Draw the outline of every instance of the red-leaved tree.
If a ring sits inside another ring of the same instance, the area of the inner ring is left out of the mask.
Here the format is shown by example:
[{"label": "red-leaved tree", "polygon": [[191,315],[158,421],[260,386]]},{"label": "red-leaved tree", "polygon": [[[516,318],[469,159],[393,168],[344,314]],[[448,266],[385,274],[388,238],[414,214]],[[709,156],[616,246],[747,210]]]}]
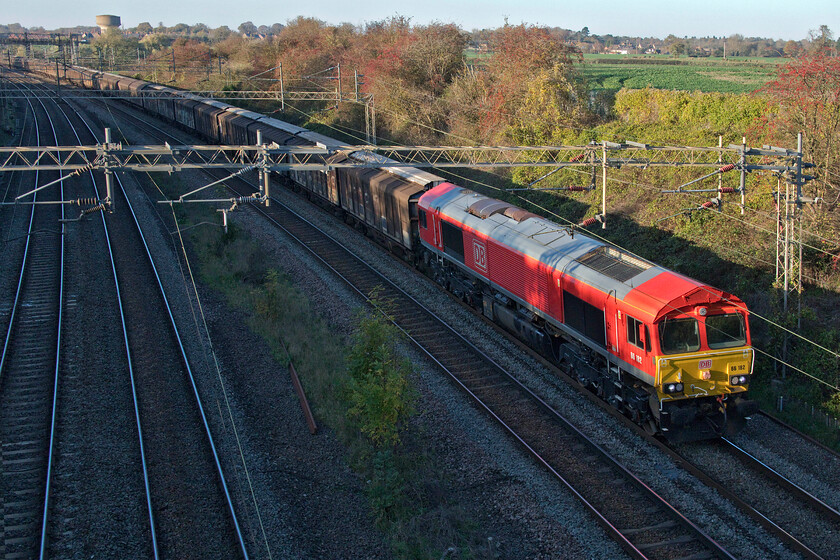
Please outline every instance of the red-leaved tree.
[{"label": "red-leaved tree", "polygon": [[824,239],[840,239],[840,218],[836,215],[840,202],[840,113],[840,57],[831,55],[830,51],[824,50],[794,60],[780,69],[777,78],[768,84],[762,91],[770,97],[771,105],[766,116],[765,126],[771,139],[779,145],[789,145],[798,132],[803,132],[803,159],[816,165],[805,172],[816,177],[806,187],[807,193],[821,198],[826,202],[816,207],[810,207],[807,215],[812,219],[812,229],[817,228]]},{"label": "red-leaved tree", "polygon": [[836,205],[840,199],[840,136],[840,57],[829,55],[826,51],[796,59],[781,68],[776,79],[766,85],[763,91],[768,94],[773,105],[768,114],[767,127],[771,137],[782,145],[788,145],[798,132],[803,132],[805,159],[817,165],[819,196]]}]

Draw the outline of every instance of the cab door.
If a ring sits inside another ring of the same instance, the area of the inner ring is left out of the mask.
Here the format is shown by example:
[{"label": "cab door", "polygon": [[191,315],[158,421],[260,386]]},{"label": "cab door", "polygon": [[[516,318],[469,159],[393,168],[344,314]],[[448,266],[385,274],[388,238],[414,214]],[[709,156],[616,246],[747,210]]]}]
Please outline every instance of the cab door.
[{"label": "cab door", "polygon": [[623,346],[622,356],[635,367],[650,372],[650,365],[651,338],[649,326],[631,315],[623,314],[624,323],[623,336],[619,337]]}]

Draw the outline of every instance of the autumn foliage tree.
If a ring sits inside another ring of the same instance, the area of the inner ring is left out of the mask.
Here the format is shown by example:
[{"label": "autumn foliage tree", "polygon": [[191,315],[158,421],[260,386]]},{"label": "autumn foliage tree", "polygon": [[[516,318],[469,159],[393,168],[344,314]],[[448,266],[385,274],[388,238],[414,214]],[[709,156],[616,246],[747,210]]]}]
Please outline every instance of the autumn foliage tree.
[{"label": "autumn foliage tree", "polygon": [[[461,119],[468,122],[481,141],[505,142],[544,142],[554,137],[557,129],[575,124],[588,117],[586,95],[575,64],[581,61],[580,53],[563,42],[546,28],[521,24],[516,26],[506,25],[493,33],[491,44],[493,53],[486,65],[486,70],[467,73],[457,80],[450,94],[450,100],[459,107]],[[460,129],[466,134],[470,127]]]},{"label": "autumn foliage tree", "polygon": [[456,25],[433,23],[427,26],[407,27],[407,21],[401,18],[385,26],[373,29],[371,35],[374,48],[365,49],[370,58],[363,68],[366,92],[374,94],[376,103],[392,133],[400,139],[417,138],[424,140],[434,138],[437,132],[447,129],[448,112],[446,104],[442,102],[441,96],[464,67],[464,49],[467,41],[464,34]]},{"label": "autumn foliage tree", "polygon": [[789,145],[798,132],[802,132],[804,139],[804,160],[818,165],[810,173],[818,177],[808,185],[813,194],[827,201],[814,217],[831,230],[827,234],[833,238],[840,238],[840,222],[835,215],[840,201],[840,57],[832,56],[829,51],[825,51],[795,59],[780,69],[777,77],[762,90],[769,96],[772,104],[765,118],[765,125],[770,137],[781,145]]}]

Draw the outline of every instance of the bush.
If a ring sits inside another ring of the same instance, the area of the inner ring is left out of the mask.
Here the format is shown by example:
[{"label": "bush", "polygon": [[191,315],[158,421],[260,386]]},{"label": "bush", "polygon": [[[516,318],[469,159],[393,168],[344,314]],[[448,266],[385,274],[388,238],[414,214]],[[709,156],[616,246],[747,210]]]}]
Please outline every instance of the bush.
[{"label": "bush", "polygon": [[[360,430],[378,447],[395,446],[399,441],[399,432],[403,423],[413,412],[412,402],[413,397],[409,382],[411,363],[398,355],[396,345],[399,338],[399,332],[386,314],[360,315],[359,326],[348,360],[347,398],[349,403],[348,417],[355,422]],[[382,308],[374,293],[372,299],[376,307]]]}]

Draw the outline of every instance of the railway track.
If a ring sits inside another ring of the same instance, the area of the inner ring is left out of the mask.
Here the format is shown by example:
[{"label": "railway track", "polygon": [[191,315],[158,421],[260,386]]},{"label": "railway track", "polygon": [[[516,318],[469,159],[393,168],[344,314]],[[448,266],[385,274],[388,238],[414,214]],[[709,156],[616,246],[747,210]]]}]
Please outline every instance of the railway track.
[{"label": "railway track", "polygon": [[364,297],[378,289],[380,298],[389,302],[389,314],[400,329],[472,398],[497,421],[586,506],[605,529],[632,556],[638,558],[670,558],[686,556],[696,558],[732,558],[725,550],[566,419],[432,312],[391,283],[307,221],[278,203],[267,211],[260,209],[268,218],[296,240]]},{"label": "railway track", "polygon": [[[550,451],[540,455],[538,449],[545,446],[560,449],[556,441],[576,440],[578,436],[571,431],[561,436],[557,425],[552,425],[542,431],[536,428],[522,427],[520,416],[537,416],[539,412],[526,405],[533,398],[524,387],[517,387],[517,382],[487,364],[478,356],[472,357],[466,349],[452,344],[454,335],[440,335],[440,325],[428,322],[421,314],[398,317],[396,322],[412,336],[412,340],[431,355],[466,390],[498,419],[505,419],[510,423],[505,427],[521,441],[535,442],[531,449],[545,465],[557,465],[556,473],[565,466],[571,471],[584,469],[597,457],[579,447],[585,444],[578,440],[558,452],[561,457],[552,457]],[[674,554],[681,555],[690,549],[685,543],[694,541],[693,537],[678,535],[662,538],[664,534],[680,523],[664,522],[658,524],[643,526],[651,533],[656,533],[659,540],[646,539],[639,527],[629,529],[624,537],[615,538],[635,554],[645,555],[645,550],[652,551],[648,557],[655,557],[656,552],[674,546],[675,550],[663,552],[664,557]],[[360,268],[359,262],[348,266],[340,264],[342,249],[330,248],[330,242],[308,233],[301,233],[298,238],[302,245],[319,254],[319,258],[364,295],[367,289],[377,285],[381,278],[351,281],[349,276]],[[601,495],[611,496],[627,492],[625,487],[599,487]],[[696,551],[698,558],[716,554],[728,554],[723,551]],[[644,550],[632,550],[632,535]],[[616,478],[611,470],[603,470],[605,478]],[[281,220],[285,227],[291,221],[285,213]],[[584,459],[576,464],[567,458],[576,456]],[[803,554],[807,547],[797,547],[794,541],[788,541]],[[434,346],[443,338],[447,340],[445,346]],[[579,485],[591,484],[591,480],[578,481]],[[532,405],[537,409],[548,406],[541,403]],[[516,435],[517,430],[529,434],[523,437]],[[251,194],[252,186],[247,191],[236,195]],[[629,494],[634,501],[642,497]],[[605,515],[601,522],[610,525]],[[661,521],[661,512],[653,516]],[[627,509],[635,509],[631,504]]]},{"label": "railway track", "polygon": [[[483,408],[534,455],[550,472],[589,508],[608,533],[635,558],[733,558],[730,554],[558,413],[439,318],[311,224],[277,202],[269,211],[257,208],[265,217],[296,240],[364,297],[376,290],[392,306],[389,313],[401,330]],[[598,464],[597,475],[592,477],[592,464]]]},{"label": "railway track", "polygon": [[[119,307],[121,331],[111,329],[110,338],[118,337],[123,343],[127,375],[120,376],[123,392],[133,394],[133,410],[130,414],[136,421],[134,432],[121,435],[139,442],[137,475],[145,477],[145,497],[142,501],[148,515],[142,537],[128,528],[120,531],[119,540],[145,539],[143,544],[131,543],[121,553],[136,549],[140,555],[157,557],[249,557],[239,525],[189,362],[154,262],[127,196],[121,193],[113,220],[100,215],[102,230],[110,256],[110,277],[114,284],[114,305]],[[80,503],[54,507],[46,497],[41,504],[42,512],[57,511],[49,522],[44,514],[39,548],[22,551],[22,558],[65,552],[74,548],[49,549],[48,534],[62,542],[60,530],[80,525],[80,517],[92,525],[100,523],[85,511],[80,516],[78,508],[95,510],[98,504]],[[64,431],[64,450],[70,458],[65,460],[65,478],[80,470],[74,457],[84,445],[72,441],[72,432],[80,427],[67,424]],[[97,140],[78,115],[67,116],[68,124],[73,118],[88,143]],[[120,482],[106,481],[113,495],[120,492]],[[139,247],[145,258],[137,258],[127,247]],[[5,500],[4,523],[8,528],[9,505]],[[69,404],[71,417],[79,405]],[[83,143],[77,134],[72,144]],[[75,550],[90,545],[80,542]],[[96,189],[96,183],[92,174],[90,179]],[[65,481],[65,489],[73,486]],[[101,373],[114,375],[106,369]]]},{"label": "railway track", "polygon": [[[146,477],[155,554],[175,558],[201,554],[227,558],[248,557],[247,547],[239,523],[189,359],[158,271],[134,209],[118,174],[115,178],[119,200],[115,201],[124,215],[107,223],[109,243],[115,278],[119,278],[119,294],[123,333],[129,358],[135,412],[143,446],[143,470]],[[133,254],[121,249],[126,246],[137,247],[145,258],[137,259]],[[88,133],[96,140],[93,131],[88,126]]]},{"label": "railway track", "polygon": [[828,560],[837,556],[837,537],[840,533],[840,512],[731,441],[724,438],[719,441],[694,445],[678,446],[674,450],[685,462],[700,470],[710,483],[738,504],[754,518],[807,558]]},{"label": "railway track", "polygon": [[[23,238],[24,244],[17,285],[11,302],[0,362],[0,478],[2,482],[3,525],[3,549],[5,558],[36,558],[43,547],[47,517],[46,503],[49,495],[49,471],[52,464],[57,392],[58,388],[64,290],[64,225],[57,225],[64,215],[62,207],[51,205],[32,205],[28,225]],[[29,103],[38,143],[57,142],[55,128],[48,114],[38,122],[35,118],[37,108]],[[63,192],[37,194],[36,202],[49,202],[63,197]],[[38,173],[34,183],[56,179],[58,173]]]},{"label": "railway track", "polygon": [[[401,330],[483,408],[495,419],[564,485],[589,508],[608,533],[635,558],[733,558],[724,549],[558,413],[435,315],[311,224],[277,202],[267,211],[259,209],[266,217],[296,240],[364,297],[376,290],[391,306],[389,313]],[[592,476],[593,463],[598,465],[596,476]]]}]

